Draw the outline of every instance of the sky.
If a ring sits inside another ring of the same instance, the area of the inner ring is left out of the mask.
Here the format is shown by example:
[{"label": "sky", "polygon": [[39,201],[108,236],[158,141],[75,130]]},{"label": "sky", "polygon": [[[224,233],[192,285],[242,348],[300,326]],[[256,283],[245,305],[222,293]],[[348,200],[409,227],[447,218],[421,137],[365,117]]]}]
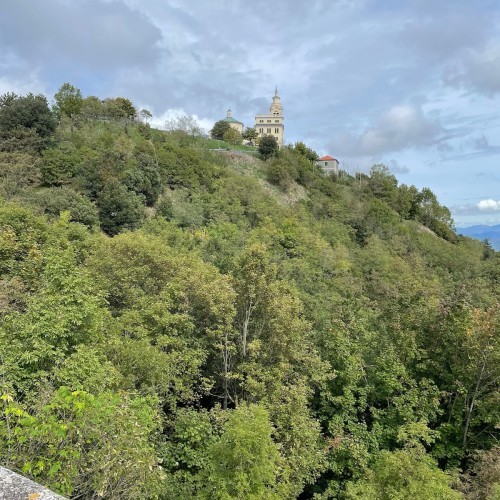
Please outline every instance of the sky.
[{"label": "sky", "polygon": [[333,155],[347,171],[368,171],[374,163],[385,163],[402,183],[430,188],[451,211],[458,227],[480,224],[500,224],[500,2],[496,0],[252,0],[0,0],[0,92],[44,93],[50,100],[64,81],[79,87],[84,96],[129,97],[137,107],[151,110],[159,127],[169,118],[183,114],[193,115],[207,131],[231,107],[235,118],[252,127],[255,113],[267,113],[276,84],[284,107],[286,143],[301,140],[321,154]]}]

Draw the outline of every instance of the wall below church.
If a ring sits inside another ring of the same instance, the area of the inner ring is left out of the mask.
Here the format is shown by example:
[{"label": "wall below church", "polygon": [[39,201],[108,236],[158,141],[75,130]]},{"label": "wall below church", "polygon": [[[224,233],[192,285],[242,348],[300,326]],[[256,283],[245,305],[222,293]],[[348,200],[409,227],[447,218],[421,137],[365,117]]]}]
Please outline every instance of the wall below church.
[{"label": "wall below church", "polygon": [[243,131],[243,124],[241,123],[229,123],[230,127],[236,130],[240,133],[244,132]]}]

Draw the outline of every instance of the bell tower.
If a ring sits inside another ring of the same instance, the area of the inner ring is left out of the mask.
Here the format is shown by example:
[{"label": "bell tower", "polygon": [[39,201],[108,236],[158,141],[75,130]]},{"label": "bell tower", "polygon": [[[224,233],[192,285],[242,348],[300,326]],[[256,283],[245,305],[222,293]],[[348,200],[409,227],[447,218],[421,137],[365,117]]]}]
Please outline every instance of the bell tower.
[{"label": "bell tower", "polygon": [[258,137],[262,137],[270,135],[274,136],[279,146],[282,147],[284,143],[284,124],[283,109],[277,87],[276,88],[269,110],[269,114],[259,114],[255,116],[255,128],[258,134]]},{"label": "bell tower", "polygon": [[282,116],[283,114],[283,106],[282,106],[278,92],[277,86],[276,85],[275,92],[270,109],[270,113],[275,116]]}]

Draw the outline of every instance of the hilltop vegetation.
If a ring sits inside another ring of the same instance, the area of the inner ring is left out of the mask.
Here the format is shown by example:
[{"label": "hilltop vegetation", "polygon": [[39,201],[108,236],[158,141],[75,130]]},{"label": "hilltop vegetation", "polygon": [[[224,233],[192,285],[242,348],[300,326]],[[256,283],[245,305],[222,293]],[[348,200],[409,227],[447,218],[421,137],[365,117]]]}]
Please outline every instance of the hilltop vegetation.
[{"label": "hilltop vegetation", "polygon": [[208,142],[180,130],[160,131],[134,119],[136,111],[128,99],[83,98],[77,88],[65,84],[50,111],[44,96],[4,96],[0,101],[0,409],[0,463],[72,498],[356,499],[414,498],[418,499],[497,498],[500,493],[498,432],[500,356],[499,335],[500,254],[484,243],[456,235],[449,211],[439,204],[432,191],[399,184],[384,165],[374,165],[370,175],[327,177],[313,164],[314,152],[300,142],[263,161],[241,152],[237,155],[211,151]]}]

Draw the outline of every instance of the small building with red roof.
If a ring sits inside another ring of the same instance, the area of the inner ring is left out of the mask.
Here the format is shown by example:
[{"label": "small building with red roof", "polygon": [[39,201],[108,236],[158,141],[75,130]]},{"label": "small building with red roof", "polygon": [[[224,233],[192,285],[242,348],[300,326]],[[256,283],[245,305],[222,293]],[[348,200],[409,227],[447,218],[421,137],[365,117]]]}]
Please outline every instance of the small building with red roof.
[{"label": "small building with red roof", "polygon": [[320,158],[316,161],[316,165],[320,166],[323,170],[324,172],[328,174],[333,173],[338,173],[339,171],[339,161],[331,156],[327,155]]}]

